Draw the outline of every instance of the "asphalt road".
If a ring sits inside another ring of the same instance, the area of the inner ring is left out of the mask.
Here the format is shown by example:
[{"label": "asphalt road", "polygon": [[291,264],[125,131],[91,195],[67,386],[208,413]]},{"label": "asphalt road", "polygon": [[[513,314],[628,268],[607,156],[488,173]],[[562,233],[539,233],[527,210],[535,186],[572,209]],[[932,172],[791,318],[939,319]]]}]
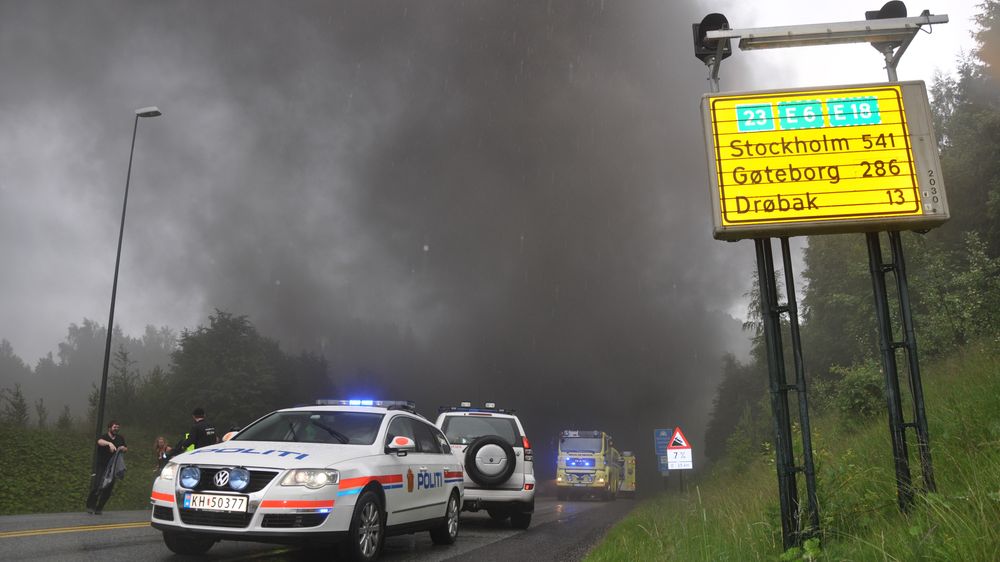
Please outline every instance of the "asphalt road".
[{"label": "asphalt road", "polygon": [[[536,498],[536,509],[530,528],[525,531],[511,529],[508,523],[495,523],[483,512],[462,514],[458,541],[453,546],[434,546],[426,532],[387,538],[381,561],[409,561],[475,560],[481,562],[519,560],[572,561],[581,559],[603,537],[607,530],[636,505],[631,499],[609,502],[587,501],[558,501],[554,498],[541,496]],[[99,516],[80,513],[43,514],[0,517],[0,550],[3,560],[90,561],[179,560],[163,544],[160,532],[149,526],[149,510],[109,512]],[[216,544],[202,560],[227,560],[299,561],[329,559],[329,553],[309,551],[292,547],[225,541]]]}]

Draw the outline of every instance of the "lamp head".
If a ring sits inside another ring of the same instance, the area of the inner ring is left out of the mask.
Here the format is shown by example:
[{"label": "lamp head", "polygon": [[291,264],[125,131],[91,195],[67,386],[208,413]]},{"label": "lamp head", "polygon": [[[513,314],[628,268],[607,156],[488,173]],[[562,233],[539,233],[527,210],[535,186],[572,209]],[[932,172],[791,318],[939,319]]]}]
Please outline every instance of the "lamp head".
[{"label": "lamp head", "polygon": [[[729,24],[727,18],[723,15],[719,13],[711,13],[704,17],[700,23],[692,24],[694,50],[695,56],[707,64],[719,54],[718,48],[719,40],[710,40],[705,36],[709,31],[713,31],[729,29]],[[729,57],[732,53],[729,39],[724,39],[722,46],[721,59]]]},{"label": "lamp head", "polygon": [[896,18],[903,18],[907,17],[907,10],[904,2],[897,0],[893,0],[884,4],[880,10],[868,11],[865,12],[865,19],[870,20]]},{"label": "lamp head", "polygon": [[154,117],[162,115],[162,113],[157,106],[151,106],[138,109],[135,112],[138,117]]},{"label": "lamp head", "polygon": [[[904,2],[897,0],[892,0],[885,3],[881,9],[876,11],[865,11],[865,20],[875,20],[897,18],[905,18],[907,15],[907,10]],[[882,41],[869,43],[877,50],[881,52],[891,51],[902,45],[902,41]]]}]

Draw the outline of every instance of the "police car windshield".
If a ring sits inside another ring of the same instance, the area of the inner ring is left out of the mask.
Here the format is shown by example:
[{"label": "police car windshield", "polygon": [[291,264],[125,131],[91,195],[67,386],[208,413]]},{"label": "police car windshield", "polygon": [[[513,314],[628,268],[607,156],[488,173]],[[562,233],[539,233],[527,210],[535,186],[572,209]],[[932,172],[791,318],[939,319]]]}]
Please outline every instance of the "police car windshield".
[{"label": "police car windshield", "polygon": [[518,437],[518,430],[513,418],[466,416],[447,416],[443,423],[443,430],[451,444],[468,445],[477,438],[483,436],[499,436],[513,446],[521,446]]},{"label": "police car windshield", "polygon": [[244,440],[282,442],[302,442],[359,445],[371,445],[375,440],[383,415],[375,413],[336,411],[292,411],[288,412],[276,412],[258,421],[237,434],[232,440]]},{"label": "police car windshield", "polygon": [[597,453],[602,450],[602,446],[601,439],[591,437],[587,438],[581,437],[565,437],[560,439],[560,450],[564,452],[580,452]]}]

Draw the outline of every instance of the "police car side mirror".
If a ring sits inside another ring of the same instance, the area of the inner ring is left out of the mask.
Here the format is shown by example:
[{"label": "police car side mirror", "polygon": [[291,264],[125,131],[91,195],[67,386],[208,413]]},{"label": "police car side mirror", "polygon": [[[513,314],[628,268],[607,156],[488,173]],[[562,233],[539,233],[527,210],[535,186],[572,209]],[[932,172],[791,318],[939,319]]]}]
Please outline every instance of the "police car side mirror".
[{"label": "police car side mirror", "polygon": [[227,432],[222,438],[221,441],[224,442],[228,441],[234,437],[240,432],[236,431],[229,431],[231,432]]},{"label": "police car side mirror", "polygon": [[414,440],[408,437],[402,436],[394,436],[386,446],[386,452],[390,453],[394,453],[398,456],[406,456],[408,453],[416,450],[416,444]]}]

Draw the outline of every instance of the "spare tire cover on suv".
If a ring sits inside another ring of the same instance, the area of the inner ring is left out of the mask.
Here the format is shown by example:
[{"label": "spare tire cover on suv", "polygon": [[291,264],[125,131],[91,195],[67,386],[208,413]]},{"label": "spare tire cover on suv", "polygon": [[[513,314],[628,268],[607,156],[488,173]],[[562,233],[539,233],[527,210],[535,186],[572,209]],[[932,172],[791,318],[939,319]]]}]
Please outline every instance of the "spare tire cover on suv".
[{"label": "spare tire cover on suv", "polygon": [[513,447],[504,439],[498,436],[482,436],[473,441],[467,448],[465,454],[465,469],[470,479],[484,487],[496,486],[505,482],[511,477],[516,467],[516,457]]}]

